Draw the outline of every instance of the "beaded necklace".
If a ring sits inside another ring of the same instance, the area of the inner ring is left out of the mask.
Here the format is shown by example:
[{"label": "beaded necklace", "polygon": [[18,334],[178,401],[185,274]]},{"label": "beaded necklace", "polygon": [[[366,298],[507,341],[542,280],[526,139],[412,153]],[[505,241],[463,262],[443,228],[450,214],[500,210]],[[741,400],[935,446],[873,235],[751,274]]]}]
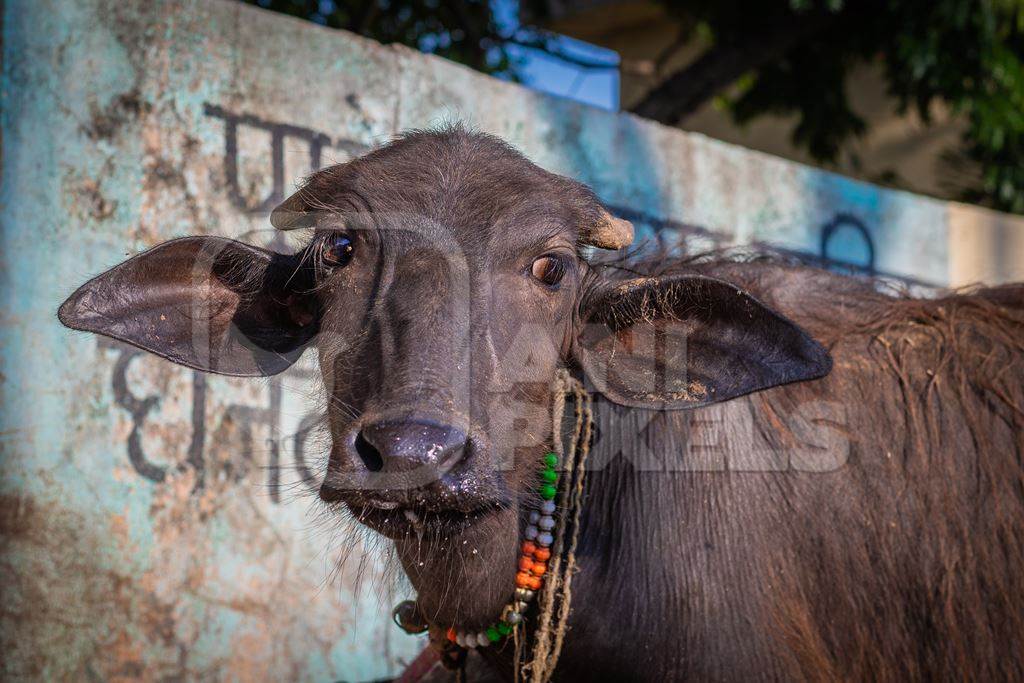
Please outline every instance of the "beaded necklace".
[{"label": "beaded necklace", "polygon": [[466,648],[486,647],[497,642],[510,635],[516,626],[522,622],[524,613],[543,584],[543,578],[547,570],[547,563],[551,556],[551,546],[554,541],[552,532],[556,524],[554,516],[556,506],[554,501],[557,491],[559,458],[555,452],[547,452],[542,460],[541,483],[538,492],[543,502],[539,508],[529,512],[529,523],[526,527],[519,560],[513,599],[504,607],[499,621],[478,632],[457,631],[454,627],[447,629],[446,635],[449,641]]},{"label": "beaded necklace", "polygon": [[[420,656],[427,666],[440,655],[441,663],[449,669],[463,666],[465,650],[488,647],[515,635],[515,674],[537,683],[549,681],[559,658],[570,612],[572,576],[577,570],[575,552],[578,540],[586,460],[589,453],[593,421],[590,397],[581,384],[564,368],[556,373],[552,414],[554,451],[546,452],[541,461],[541,482],[537,491],[541,502],[539,507],[530,511],[521,546],[513,596],[503,609],[499,620],[481,631],[469,631],[432,626],[422,617],[415,602],[406,601],[397,605],[393,613],[396,624],[408,633],[415,634],[431,630],[431,645]],[[522,658],[523,640],[517,636],[526,610],[536,597],[539,604],[531,659],[527,664]],[[575,421],[566,449],[562,448],[562,419],[570,394],[574,402]],[[564,485],[559,487],[559,468],[565,473]],[[555,517],[556,510],[562,510],[560,517]]]}]

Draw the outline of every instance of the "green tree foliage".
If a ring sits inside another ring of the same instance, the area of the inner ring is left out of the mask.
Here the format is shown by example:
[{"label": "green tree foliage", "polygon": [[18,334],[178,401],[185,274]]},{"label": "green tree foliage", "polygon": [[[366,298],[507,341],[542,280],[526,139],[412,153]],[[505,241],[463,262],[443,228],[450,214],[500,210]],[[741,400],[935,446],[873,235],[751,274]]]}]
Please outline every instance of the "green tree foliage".
[{"label": "green tree foliage", "polygon": [[[890,94],[904,113],[914,108],[924,122],[930,122],[933,103],[941,103],[967,122],[962,148],[949,157],[976,167],[981,178],[958,190],[965,199],[1024,214],[1024,3],[1020,0],[764,0],[754,4],[739,0],[685,0],[671,3],[673,10],[697,22],[712,38],[712,47],[695,63],[671,76],[636,108],[646,114],[661,105],[654,117],[674,122],[689,112],[686,108],[669,108],[661,97],[671,82],[686,83],[700,62],[726,63],[738,51],[750,52],[748,45],[774,45],[769,55],[760,50],[734,65],[734,71],[715,82],[717,95],[737,84],[741,85],[729,101],[734,118],[741,124],[767,112],[799,115],[792,139],[822,162],[836,161],[844,143],[865,132],[866,124],[853,110],[844,86],[851,68],[863,63],[881,63]],[[687,104],[678,91],[672,96],[677,104]]]}]

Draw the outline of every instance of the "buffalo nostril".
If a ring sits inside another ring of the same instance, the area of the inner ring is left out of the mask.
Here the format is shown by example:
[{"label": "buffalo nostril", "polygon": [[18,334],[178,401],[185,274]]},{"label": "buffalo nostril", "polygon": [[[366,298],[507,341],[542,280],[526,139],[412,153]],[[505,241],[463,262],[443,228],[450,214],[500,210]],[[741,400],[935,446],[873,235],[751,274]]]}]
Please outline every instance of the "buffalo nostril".
[{"label": "buffalo nostril", "polygon": [[456,428],[425,421],[388,421],[366,425],[358,434],[355,443],[355,450],[369,471],[406,472],[422,468],[433,471],[436,476],[444,474],[465,457],[466,433]]},{"label": "buffalo nostril", "polygon": [[372,472],[380,472],[383,468],[383,459],[377,448],[366,439],[362,431],[357,434],[355,441],[355,449],[360,458],[368,470]]}]

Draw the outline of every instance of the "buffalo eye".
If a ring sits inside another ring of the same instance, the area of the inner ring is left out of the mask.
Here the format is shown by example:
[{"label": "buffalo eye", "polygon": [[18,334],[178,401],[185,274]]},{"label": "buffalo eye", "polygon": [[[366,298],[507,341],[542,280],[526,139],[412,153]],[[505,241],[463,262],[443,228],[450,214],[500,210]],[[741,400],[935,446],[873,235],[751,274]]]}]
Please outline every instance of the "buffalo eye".
[{"label": "buffalo eye", "polygon": [[355,249],[353,241],[349,236],[343,233],[336,233],[328,237],[324,245],[321,256],[324,263],[331,267],[342,267],[348,264],[351,260]]},{"label": "buffalo eye", "polygon": [[547,255],[539,258],[533,262],[531,270],[533,277],[548,287],[553,288],[557,287],[567,272],[567,265],[564,259],[558,256],[551,255]]}]

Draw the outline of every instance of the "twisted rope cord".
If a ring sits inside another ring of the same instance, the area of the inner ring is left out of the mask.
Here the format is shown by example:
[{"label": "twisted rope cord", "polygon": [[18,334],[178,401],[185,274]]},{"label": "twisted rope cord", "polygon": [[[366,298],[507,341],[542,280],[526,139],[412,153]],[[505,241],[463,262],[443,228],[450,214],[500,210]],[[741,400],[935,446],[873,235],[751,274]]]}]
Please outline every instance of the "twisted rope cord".
[{"label": "twisted rope cord", "polygon": [[[571,582],[576,569],[575,553],[578,543],[586,460],[589,453],[593,417],[590,397],[580,383],[563,369],[556,374],[552,411],[553,445],[565,472],[566,484],[559,495],[559,503],[562,513],[558,516],[547,577],[540,601],[540,619],[537,627],[531,662],[523,667],[523,671],[533,683],[547,683],[551,679],[562,649],[571,607]],[[562,426],[566,397],[571,391],[574,397],[575,423],[567,450],[563,444]],[[516,681],[520,674],[521,641],[516,635]],[[564,563],[562,558],[568,532],[568,545]]]},{"label": "twisted rope cord", "polygon": [[573,438],[573,450],[577,452],[574,470],[572,499],[571,503],[572,519],[572,534],[566,557],[565,577],[562,582],[562,594],[557,623],[555,625],[555,644],[549,658],[548,674],[544,681],[548,680],[553,672],[561,651],[566,632],[571,602],[571,581],[577,570],[576,553],[579,538],[584,488],[584,477],[586,470],[586,462],[590,449],[593,419],[591,398],[579,382],[574,381],[575,407],[577,418],[576,431]]}]

